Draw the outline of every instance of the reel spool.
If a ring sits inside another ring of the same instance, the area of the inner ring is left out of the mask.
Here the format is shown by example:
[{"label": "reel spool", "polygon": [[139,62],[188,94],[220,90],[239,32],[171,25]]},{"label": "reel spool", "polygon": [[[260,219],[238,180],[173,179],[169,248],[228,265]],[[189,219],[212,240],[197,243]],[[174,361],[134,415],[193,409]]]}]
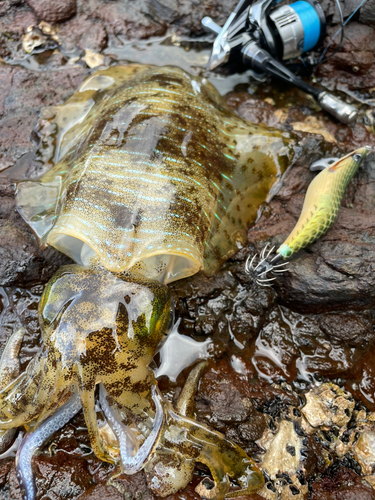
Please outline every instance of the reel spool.
[{"label": "reel spool", "polygon": [[321,45],[325,37],[326,31],[326,22],[323,10],[318,2],[314,0],[300,0],[292,4],[279,6],[269,12],[269,23],[272,34],[276,41],[274,45],[276,49],[275,57],[280,60],[286,60],[296,58],[305,53]]}]

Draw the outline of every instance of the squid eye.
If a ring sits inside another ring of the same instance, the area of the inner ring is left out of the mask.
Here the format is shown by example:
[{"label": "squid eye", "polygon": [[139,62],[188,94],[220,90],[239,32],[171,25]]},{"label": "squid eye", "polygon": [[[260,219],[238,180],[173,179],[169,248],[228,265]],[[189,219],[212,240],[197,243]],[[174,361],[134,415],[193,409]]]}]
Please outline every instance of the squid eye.
[{"label": "squid eye", "polygon": [[359,162],[362,158],[362,156],[361,155],[357,153],[358,154],[354,154],[353,157],[352,157],[355,162]]}]

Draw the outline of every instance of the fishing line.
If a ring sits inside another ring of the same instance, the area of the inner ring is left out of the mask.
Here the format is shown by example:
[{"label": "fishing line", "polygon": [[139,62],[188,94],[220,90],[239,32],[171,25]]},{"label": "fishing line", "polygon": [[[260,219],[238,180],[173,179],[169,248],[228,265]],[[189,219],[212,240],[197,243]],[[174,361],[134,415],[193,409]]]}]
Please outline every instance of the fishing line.
[{"label": "fishing line", "polygon": [[[320,57],[316,65],[316,66],[327,61],[330,58],[341,48],[343,42],[344,34],[344,28],[350,20],[360,8],[364,5],[367,0],[363,0],[351,14],[344,23],[343,19],[343,15],[341,7],[339,0],[335,0],[339,14],[340,18],[340,27],[331,39],[325,48]],[[340,41],[336,49],[327,58],[323,59],[328,49],[336,37],[341,31],[341,36]]]}]

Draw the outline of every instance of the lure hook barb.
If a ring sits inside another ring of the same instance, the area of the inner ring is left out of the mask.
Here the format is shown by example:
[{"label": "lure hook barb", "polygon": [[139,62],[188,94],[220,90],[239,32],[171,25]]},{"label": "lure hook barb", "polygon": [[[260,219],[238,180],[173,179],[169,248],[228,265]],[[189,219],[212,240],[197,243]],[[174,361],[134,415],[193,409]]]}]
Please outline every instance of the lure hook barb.
[{"label": "lure hook barb", "polygon": [[256,281],[260,286],[270,287],[272,282],[276,280],[276,277],[268,277],[268,273],[282,273],[287,271],[289,262],[282,262],[283,258],[282,255],[277,253],[273,255],[275,247],[274,246],[268,249],[269,245],[268,242],[259,255],[259,261],[258,258],[258,254],[248,257],[245,264],[245,272],[256,276]]}]

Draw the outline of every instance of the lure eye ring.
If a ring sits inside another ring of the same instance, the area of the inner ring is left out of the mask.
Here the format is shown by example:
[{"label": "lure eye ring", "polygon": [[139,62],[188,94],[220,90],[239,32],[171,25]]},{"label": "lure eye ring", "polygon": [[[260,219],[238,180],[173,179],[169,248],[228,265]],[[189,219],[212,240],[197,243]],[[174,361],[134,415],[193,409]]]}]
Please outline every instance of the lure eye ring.
[{"label": "lure eye ring", "polygon": [[353,159],[357,164],[360,160],[361,162],[362,157],[363,156],[358,153],[357,153],[355,154],[354,154],[352,158],[353,158]]}]

